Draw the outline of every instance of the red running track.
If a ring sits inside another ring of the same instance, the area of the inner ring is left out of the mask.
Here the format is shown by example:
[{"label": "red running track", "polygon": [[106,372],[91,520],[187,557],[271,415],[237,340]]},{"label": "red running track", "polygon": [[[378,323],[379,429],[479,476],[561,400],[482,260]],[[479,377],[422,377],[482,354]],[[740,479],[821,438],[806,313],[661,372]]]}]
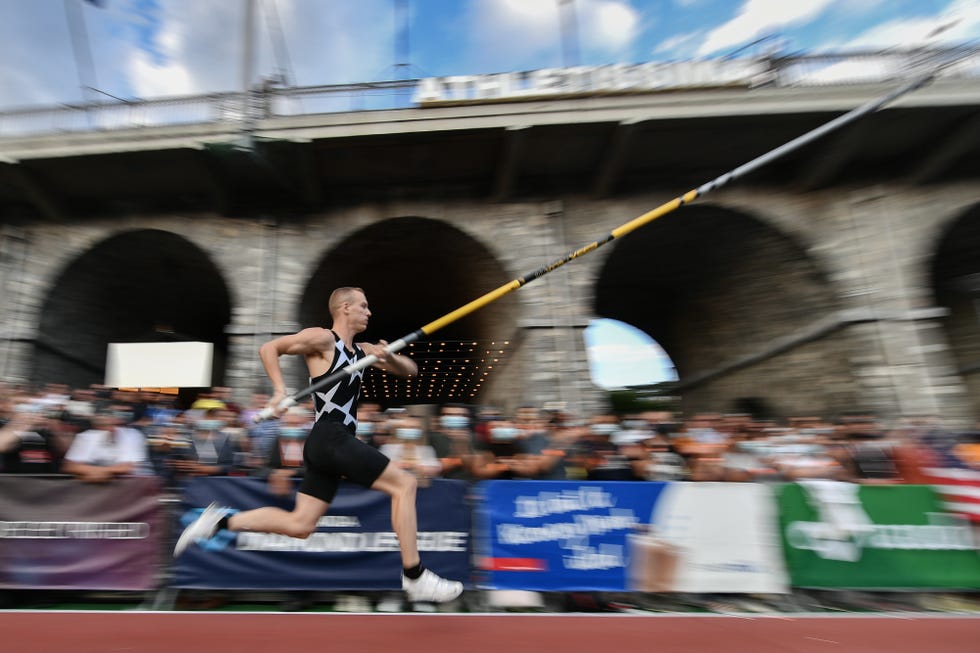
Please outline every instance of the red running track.
[{"label": "red running track", "polygon": [[256,651],[299,653],[305,651],[367,653],[382,651],[405,653],[449,651],[463,653],[539,653],[624,653],[635,651],[663,653],[722,652],[771,653],[978,653],[980,649],[980,616],[887,614],[834,616],[814,615],[756,616],[599,615],[399,614],[136,612],[40,612],[14,611],[0,613],[0,653],[214,653]]}]

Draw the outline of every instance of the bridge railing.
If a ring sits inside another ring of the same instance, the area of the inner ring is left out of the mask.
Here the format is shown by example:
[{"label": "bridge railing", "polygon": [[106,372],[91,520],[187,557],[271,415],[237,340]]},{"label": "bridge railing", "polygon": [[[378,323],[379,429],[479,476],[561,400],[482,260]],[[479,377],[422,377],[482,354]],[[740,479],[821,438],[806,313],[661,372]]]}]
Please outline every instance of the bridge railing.
[{"label": "bridge railing", "polygon": [[[232,127],[267,118],[347,112],[414,108],[413,93],[420,79],[397,80],[301,87],[260,86],[248,92],[225,92],[156,99],[104,101],[45,107],[35,107],[0,112],[0,139],[9,138],[173,126],[218,124]],[[960,62],[942,71],[945,78],[980,79],[980,55],[962,48],[952,49],[757,57],[767,72],[763,75],[766,85],[778,87],[839,85],[890,82],[927,69],[937,62],[958,58]]]}]

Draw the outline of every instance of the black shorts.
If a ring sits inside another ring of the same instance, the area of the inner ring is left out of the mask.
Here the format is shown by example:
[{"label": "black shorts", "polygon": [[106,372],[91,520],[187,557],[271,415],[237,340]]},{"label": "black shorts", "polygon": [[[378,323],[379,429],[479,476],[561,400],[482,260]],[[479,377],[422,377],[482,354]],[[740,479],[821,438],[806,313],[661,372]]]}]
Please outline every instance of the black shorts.
[{"label": "black shorts", "polygon": [[326,417],[316,422],[306,440],[304,450],[305,474],[298,491],[329,503],[335,497],[341,478],[370,488],[388,465],[389,459],[379,451],[359,440],[344,426]]}]

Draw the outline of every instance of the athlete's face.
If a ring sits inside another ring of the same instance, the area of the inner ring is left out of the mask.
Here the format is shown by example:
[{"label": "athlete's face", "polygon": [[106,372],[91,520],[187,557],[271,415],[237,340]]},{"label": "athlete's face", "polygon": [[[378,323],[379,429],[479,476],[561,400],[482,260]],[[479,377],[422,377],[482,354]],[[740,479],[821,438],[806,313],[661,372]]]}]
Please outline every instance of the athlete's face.
[{"label": "athlete's face", "polygon": [[359,332],[364,331],[367,327],[369,319],[371,315],[366,297],[363,293],[355,292],[348,304],[348,318],[351,326]]}]

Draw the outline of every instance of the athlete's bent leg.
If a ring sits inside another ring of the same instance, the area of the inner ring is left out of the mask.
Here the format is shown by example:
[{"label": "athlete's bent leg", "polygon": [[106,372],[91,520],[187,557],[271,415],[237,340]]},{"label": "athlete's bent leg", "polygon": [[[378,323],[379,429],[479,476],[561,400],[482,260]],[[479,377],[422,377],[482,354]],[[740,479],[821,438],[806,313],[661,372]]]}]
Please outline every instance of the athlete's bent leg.
[{"label": "athlete's bent leg", "polygon": [[316,530],[317,522],[328,511],[329,503],[303,493],[297,493],[295,506],[291,512],[275,507],[265,507],[233,514],[228,520],[228,530],[272,533],[306,539]]},{"label": "athlete's bent leg", "polygon": [[417,542],[417,527],[416,496],[417,482],[414,476],[403,470],[393,463],[389,463],[377,480],[372,484],[371,488],[387,493],[391,498],[391,518],[393,529],[398,537],[403,567],[408,568],[418,565],[420,561]]}]

